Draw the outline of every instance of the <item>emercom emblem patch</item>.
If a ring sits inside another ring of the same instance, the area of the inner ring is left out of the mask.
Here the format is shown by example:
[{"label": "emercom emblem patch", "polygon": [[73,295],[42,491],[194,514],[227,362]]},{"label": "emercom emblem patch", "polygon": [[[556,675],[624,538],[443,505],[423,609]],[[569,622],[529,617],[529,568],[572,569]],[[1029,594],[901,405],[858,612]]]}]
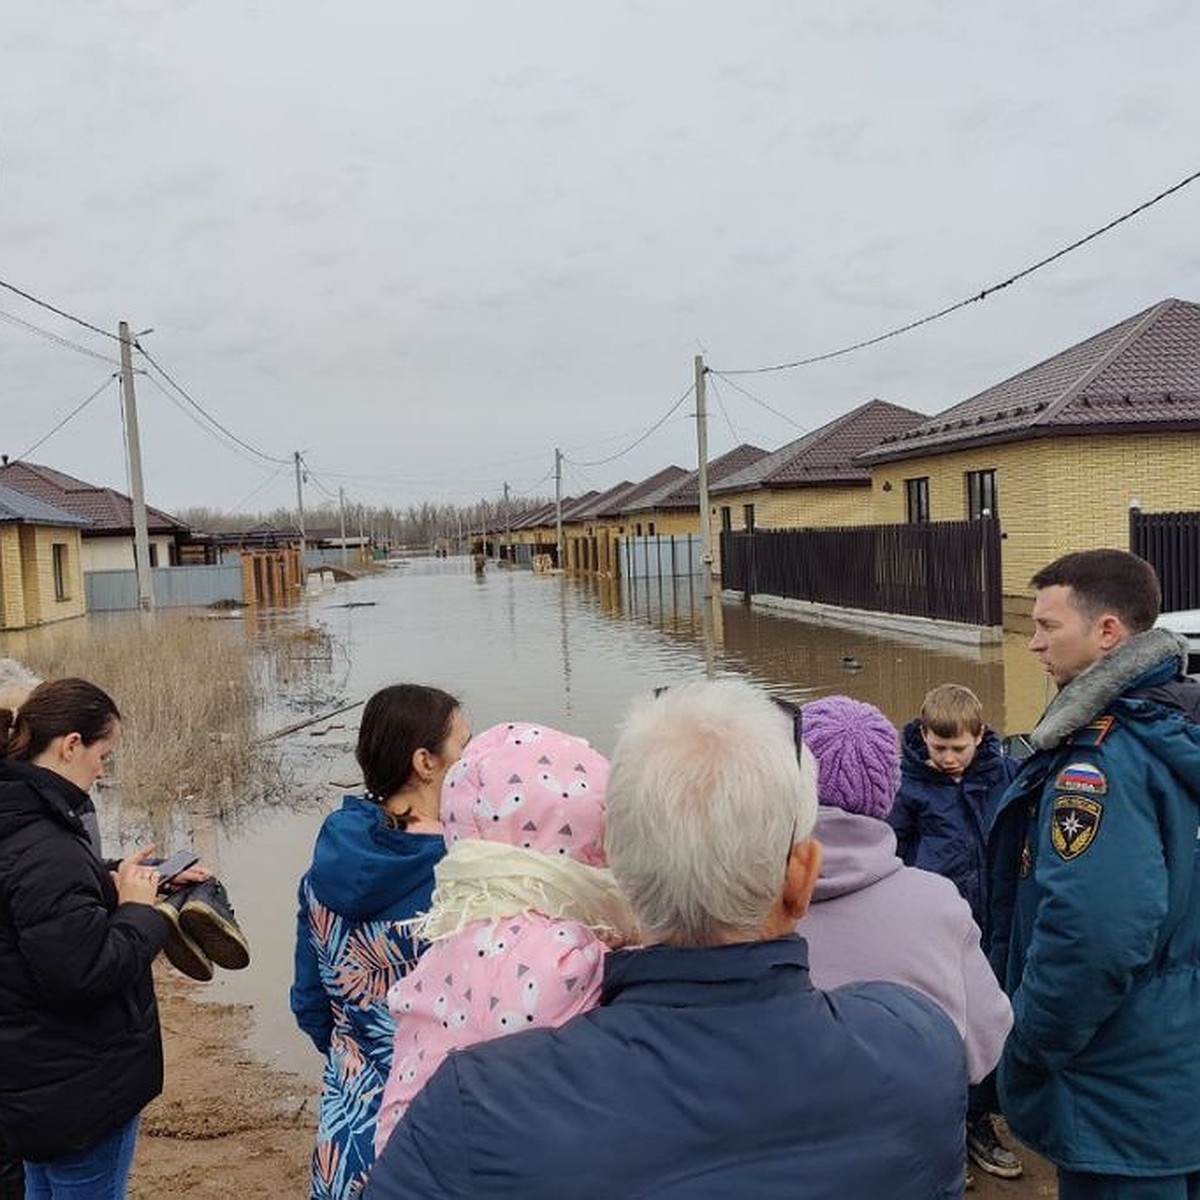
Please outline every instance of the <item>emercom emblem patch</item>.
[{"label": "emercom emblem patch", "polygon": [[1076,794],[1056,796],[1053,802],[1051,817],[1051,838],[1053,849],[1065,861],[1071,861],[1085,852],[1095,839],[1103,813],[1103,806],[1096,800]]}]

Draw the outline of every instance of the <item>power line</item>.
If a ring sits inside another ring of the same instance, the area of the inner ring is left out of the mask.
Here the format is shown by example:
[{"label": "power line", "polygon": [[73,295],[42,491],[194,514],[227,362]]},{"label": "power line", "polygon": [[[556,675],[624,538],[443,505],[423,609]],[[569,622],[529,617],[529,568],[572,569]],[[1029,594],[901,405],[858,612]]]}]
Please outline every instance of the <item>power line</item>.
[{"label": "power line", "polygon": [[5,289],[40,307],[109,339],[119,342],[119,337],[115,334],[34,296],[10,283],[0,279],[0,287]]},{"label": "power line", "polygon": [[119,366],[118,361],[76,342],[34,324],[4,310],[0,310],[0,320],[43,338],[61,347],[73,350],[81,354],[114,366]]},{"label": "power line", "polygon": [[260,459],[273,464],[285,464],[292,460],[270,455],[239,437],[214,417],[180,384],[164,369],[150,353],[135,340],[134,346],[154,369],[166,380],[169,385],[212,425],[234,442]]},{"label": "power line", "polygon": [[264,490],[281,474],[287,463],[278,466],[261,482],[257,485],[244,497],[233,506],[233,512],[237,513],[252,499]]},{"label": "power line", "polygon": [[796,421],[786,413],[775,408],[727,375],[709,368],[707,373],[714,378],[719,378],[747,398],[777,417],[787,422],[803,432],[809,432],[810,428]]},{"label": "power line", "polygon": [[22,461],[39,448],[102,393],[119,375],[115,372],[108,376],[102,384],[85,399],[68,413],[47,433],[20,454],[10,461]]},{"label": "power line", "polygon": [[695,390],[694,382],[670,407],[660,418],[631,443],[615,454],[596,460],[589,461],[579,460],[567,460],[579,467],[595,467],[604,465],[624,456],[643,442],[666,423],[667,421]]},{"label": "power line", "polygon": [[740,438],[730,418],[719,388],[716,386],[715,377],[711,377],[711,381],[713,385],[713,392],[725,421],[734,440],[735,444],[740,442]]},{"label": "power line", "polygon": [[[144,371],[142,376],[190,421],[224,448],[232,451],[244,461],[258,465],[260,458],[247,453],[236,444],[225,439],[211,426],[202,420],[155,376]],[[287,459],[280,465],[289,465]]]},{"label": "power line", "polygon": [[718,373],[724,378],[733,375],[759,374],[783,371],[834,359],[878,344],[945,317],[961,309],[984,300],[1101,236],[1200,179],[1200,171],[1196,171],[1175,184],[1098,228],[999,282],[983,288],[980,292],[957,301],[935,312],[880,334],[831,351],[773,365],[733,370],[724,369]]}]

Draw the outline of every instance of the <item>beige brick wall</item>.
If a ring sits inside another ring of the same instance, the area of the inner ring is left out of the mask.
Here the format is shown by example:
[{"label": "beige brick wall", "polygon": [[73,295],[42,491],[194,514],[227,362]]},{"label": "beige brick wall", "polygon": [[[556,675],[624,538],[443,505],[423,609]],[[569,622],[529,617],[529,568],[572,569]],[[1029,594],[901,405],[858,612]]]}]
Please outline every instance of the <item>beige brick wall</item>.
[{"label": "beige brick wall", "polygon": [[26,624],[19,527],[14,524],[0,526],[0,628],[14,629],[23,628]]},{"label": "beige brick wall", "polygon": [[[36,526],[20,526],[18,537],[20,560],[19,575],[23,591],[23,625],[32,626],[80,616],[86,612],[85,594],[82,571],[81,539],[77,529]],[[59,599],[56,594],[53,548],[56,543],[66,546],[64,569],[65,598]]]},{"label": "beige brick wall", "polygon": [[[927,476],[930,481],[930,513],[932,520],[961,520],[967,516],[966,471],[995,469],[997,481],[997,502],[1004,539],[1002,546],[1002,581],[1006,595],[1030,599],[1029,579],[1042,565],[1071,550],[1105,546],[1128,548],[1128,502],[1136,497],[1146,512],[1200,510],[1200,434],[1154,434],[1047,438],[880,465],[872,470],[875,519],[881,522],[905,521],[905,479]],[[883,491],[884,481],[891,482],[891,491]]]}]

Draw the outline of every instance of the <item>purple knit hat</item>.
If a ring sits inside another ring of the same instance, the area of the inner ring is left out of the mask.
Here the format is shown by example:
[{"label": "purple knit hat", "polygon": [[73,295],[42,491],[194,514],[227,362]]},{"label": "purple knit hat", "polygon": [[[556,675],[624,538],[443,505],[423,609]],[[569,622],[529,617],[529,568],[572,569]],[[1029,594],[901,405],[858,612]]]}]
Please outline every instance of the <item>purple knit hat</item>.
[{"label": "purple knit hat", "polygon": [[834,806],[849,812],[884,819],[890,811],[900,783],[900,759],[898,732],[880,710],[869,704],[838,694],[803,705],[802,738],[818,762],[818,791],[820,805]]}]

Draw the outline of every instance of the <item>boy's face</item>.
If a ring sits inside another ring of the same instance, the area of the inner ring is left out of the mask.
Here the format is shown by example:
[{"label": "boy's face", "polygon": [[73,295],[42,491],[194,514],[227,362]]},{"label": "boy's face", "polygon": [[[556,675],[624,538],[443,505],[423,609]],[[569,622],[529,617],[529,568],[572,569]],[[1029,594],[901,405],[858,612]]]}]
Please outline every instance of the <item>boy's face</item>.
[{"label": "boy's face", "polygon": [[928,752],[930,765],[958,780],[970,765],[982,740],[982,731],[977,735],[961,730],[952,737],[944,738],[927,729],[922,729],[922,736]]}]

